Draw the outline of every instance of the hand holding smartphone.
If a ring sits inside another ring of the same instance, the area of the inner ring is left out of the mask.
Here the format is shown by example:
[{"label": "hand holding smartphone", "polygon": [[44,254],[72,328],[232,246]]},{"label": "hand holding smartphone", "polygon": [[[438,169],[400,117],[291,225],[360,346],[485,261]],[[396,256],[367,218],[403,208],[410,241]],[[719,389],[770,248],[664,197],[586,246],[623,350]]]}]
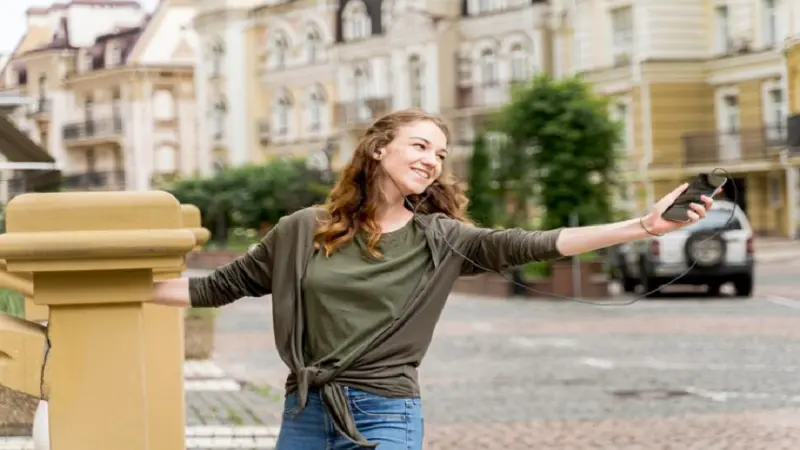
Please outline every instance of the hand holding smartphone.
[{"label": "hand holding smartphone", "polygon": [[713,197],[716,192],[727,182],[727,177],[712,175],[714,174],[699,174],[690,183],[686,190],[682,192],[672,205],[667,208],[662,215],[662,218],[672,221],[684,223],[692,221],[687,212],[691,210],[690,203],[702,204],[701,196]]}]

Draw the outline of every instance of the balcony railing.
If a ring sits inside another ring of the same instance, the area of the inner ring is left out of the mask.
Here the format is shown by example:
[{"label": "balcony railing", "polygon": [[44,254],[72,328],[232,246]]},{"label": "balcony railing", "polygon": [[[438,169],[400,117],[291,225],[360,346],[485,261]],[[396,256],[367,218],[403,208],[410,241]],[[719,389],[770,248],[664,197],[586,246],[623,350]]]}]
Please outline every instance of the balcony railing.
[{"label": "balcony railing", "polygon": [[94,190],[116,190],[125,188],[125,176],[124,171],[118,170],[114,171],[91,171],[87,172],[66,174],[62,176],[62,189],[74,191],[83,190],[91,191]]},{"label": "balcony railing", "polygon": [[109,137],[114,137],[122,134],[123,130],[123,124],[121,118],[109,118],[111,119],[92,120],[88,120],[80,122],[75,122],[67,124],[63,127],[63,140],[74,140],[98,138]]},{"label": "balcony railing", "polygon": [[787,146],[787,129],[785,125],[777,125],[760,128],[739,130],[734,132],[700,132],[683,135],[685,163],[687,165],[722,163],[745,161],[751,162],[768,160],[776,158],[781,150]]},{"label": "balcony railing", "polygon": [[522,80],[514,80],[510,81],[499,81],[476,85],[462,86],[457,86],[456,101],[456,106],[459,108],[490,107],[501,106],[509,102],[511,98],[511,89],[515,86],[525,82]]},{"label": "balcony railing", "polygon": [[375,120],[391,111],[391,99],[388,97],[378,97],[359,102],[354,102],[338,103],[336,109],[337,123],[342,128],[369,125]]}]

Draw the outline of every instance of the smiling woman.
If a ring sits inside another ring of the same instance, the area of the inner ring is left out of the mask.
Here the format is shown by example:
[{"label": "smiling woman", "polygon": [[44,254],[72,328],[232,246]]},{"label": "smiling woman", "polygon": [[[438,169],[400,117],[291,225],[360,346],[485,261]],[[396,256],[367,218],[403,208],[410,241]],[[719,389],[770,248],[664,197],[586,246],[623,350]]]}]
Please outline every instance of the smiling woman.
[{"label": "smiling woman", "polygon": [[[290,370],[277,450],[333,448],[343,450],[377,447],[381,450],[422,450],[423,424],[418,369],[433,337],[434,329],[455,282],[462,276],[491,271],[501,272],[511,267],[592,250],[679,228],[661,219],[660,214],[681,193],[681,187],[658,203],[655,211],[644,218],[600,226],[536,231],[517,229],[498,230],[474,227],[465,216],[467,201],[462,189],[442,171],[450,136],[444,121],[415,108],[382,116],[365,132],[324,206],[307,208],[282,218],[248,254],[204,277],[159,282],[154,291],[154,303],[202,307],[219,307],[243,298],[271,295],[276,349]],[[704,217],[706,209],[696,204],[695,217]]]},{"label": "smiling woman", "polygon": [[[370,254],[376,257],[380,255],[376,247],[382,233],[396,231],[410,220],[409,210],[389,208],[388,205],[403,205],[406,198],[419,212],[428,213],[439,212],[464,222],[467,199],[460,187],[452,179],[441,177],[450,134],[449,130],[442,120],[417,109],[407,109],[385,116],[368,129],[364,137],[359,143],[350,162],[343,172],[340,181],[332,191],[326,208],[330,215],[322,220],[315,239],[317,247],[322,246],[328,256],[340,246],[352,240],[358,230],[367,231],[367,243]],[[354,215],[349,212],[360,209],[364,214]],[[377,217],[383,219],[379,225]]]}]

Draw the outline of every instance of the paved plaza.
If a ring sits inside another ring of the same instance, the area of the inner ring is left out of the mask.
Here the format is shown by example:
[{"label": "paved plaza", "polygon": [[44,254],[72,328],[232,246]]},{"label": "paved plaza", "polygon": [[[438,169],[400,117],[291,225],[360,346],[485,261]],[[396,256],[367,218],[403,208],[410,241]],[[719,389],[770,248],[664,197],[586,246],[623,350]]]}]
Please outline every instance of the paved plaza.
[{"label": "paved plaza", "polygon": [[[711,449],[796,449],[800,442],[800,284],[796,279],[800,264],[786,259],[760,265],[755,298],[707,298],[695,295],[677,294],[642,301],[626,307],[580,305],[576,303],[453,297],[447,307],[421,371],[427,450],[526,449],[588,450]],[[217,362],[229,374],[270,395],[256,408],[279,425],[281,387],[286,373],[272,345],[271,313],[268,299],[246,299],[225,308],[217,327]]]}]

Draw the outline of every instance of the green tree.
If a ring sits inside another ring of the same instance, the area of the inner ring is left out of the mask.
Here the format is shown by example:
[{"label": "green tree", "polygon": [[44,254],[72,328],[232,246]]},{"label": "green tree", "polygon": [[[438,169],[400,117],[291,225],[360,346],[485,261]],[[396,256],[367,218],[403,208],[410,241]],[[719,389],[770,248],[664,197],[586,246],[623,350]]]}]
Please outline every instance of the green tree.
[{"label": "green tree", "polygon": [[535,197],[539,206],[543,208],[542,227],[547,229],[570,225],[570,216],[576,213],[581,226],[609,221],[612,215],[611,194],[615,183],[616,147],[620,136],[618,124],[609,118],[606,100],[594,95],[583,81],[576,77],[557,79],[542,75],[536,77],[528,84],[513,91],[511,100],[497,115],[491,127],[507,136],[507,141],[500,151],[500,191],[512,200],[515,206],[511,223],[515,225],[524,220],[530,198]]},{"label": "green tree", "polygon": [[467,194],[469,198],[468,212],[470,217],[478,224],[485,227],[492,227],[496,225],[495,209],[496,201],[492,177],[492,156],[489,150],[485,134],[479,133],[473,143],[473,150],[469,164],[468,189]]},{"label": "green tree", "polygon": [[243,167],[239,169],[240,175],[244,177],[242,195],[236,197],[233,208],[236,212],[235,222],[237,226],[254,229],[259,229],[266,225],[274,225],[282,217],[305,207],[324,202],[331,187],[325,180],[324,172],[307,167],[304,159],[283,159],[273,161],[266,165]]},{"label": "green tree", "polygon": [[203,217],[203,225],[211,231],[213,240],[218,246],[226,243],[231,227],[250,230],[261,230],[276,223],[279,218],[305,207],[324,202],[331,185],[324,182],[324,173],[307,167],[303,159],[278,159],[262,165],[253,164],[229,168],[223,170],[211,177],[182,179],[173,183],[168,190],[182,203],[191,203],[199,208]]}]

